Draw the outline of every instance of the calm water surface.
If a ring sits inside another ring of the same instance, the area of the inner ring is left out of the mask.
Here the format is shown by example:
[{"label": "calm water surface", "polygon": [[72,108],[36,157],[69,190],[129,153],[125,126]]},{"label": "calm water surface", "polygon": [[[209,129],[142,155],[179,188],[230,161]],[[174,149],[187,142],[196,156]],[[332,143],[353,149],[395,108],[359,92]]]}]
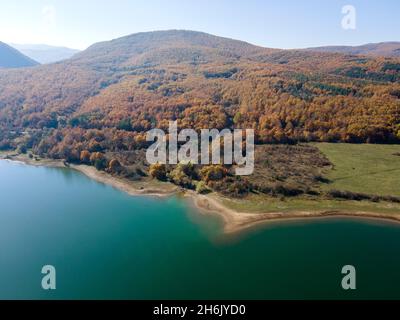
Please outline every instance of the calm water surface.
[{"label": "calm water surface", "polygon": [[[344,299],[371,298],[400,298],[400,227],[394,224],[365,221],[330,219],[305,222],[275,223],[252,232],[228,238],[221,234],[221,226],[218,218],[201,216],[179,199],[175,198],[161,200],[142,197],[131,197],[111,187],[95,182],[73,170],[36,167],[0,161],[0,299],[95,299],[99,298],[150,299],[279,299],[337,298]],[[357,267],[357,291],[348,292],[341,290],[341,267],[350,264]],[[57,290],[49,292],[41,289],[41,267],[49,264],[55,266],[57,271]]]}]

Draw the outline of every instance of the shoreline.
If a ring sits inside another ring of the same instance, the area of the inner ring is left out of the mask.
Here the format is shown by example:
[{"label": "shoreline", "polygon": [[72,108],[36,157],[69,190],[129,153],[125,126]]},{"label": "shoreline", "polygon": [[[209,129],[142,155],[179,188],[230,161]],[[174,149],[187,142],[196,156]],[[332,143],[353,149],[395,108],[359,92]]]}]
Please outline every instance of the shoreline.
[{"label": "shoreline", "polygon": [[64,161],[60,160],[42,159],[38,160],[32,159],[24,155],[12,154],[0,154],[0,160],[9,161],[37,167],[64,168],[74,170],[97,182],[111,186],[132,196],[141,196],[164,197],[171,196],[179,192],[179,188],[171,184],[167,188],[149,187],[146,188],[139,186],[139,182],[132,181],[119,177],[112,176],[112,175],[103,171],[98,171],[95,167],[84,165],[78,165],[70,164],[66,165]]},{"label": "shoreline", "polygon": [[[400,214],[392,213],[379,213],[358,211],[350,212],[336,210],[322,211],[275,212],[258,213],[244,212],[236,211],[224,205],[212,195],[202,195],[190,190],[185,190],[183,193],[185,198],[190,201],[201,214],[211,214],[218,215],[223,221],[223,231],[225,235],[233,234],[248,230],[270,222],[284,221],[303,220],[327,218],[342,218],[369,219],[384,221],[394,223],[400,223]],[[84,165],[66,165],[62,160],[39,159],[41,160],[32,159],[24,155],[12,154],[0,154],[0,160],[4,160],[14,162],[18,162],[26,165],[39,166],[58,168],[67,168],[78,171],[93,180],[113,187],[132,196],[145,196],[162,198],[174,196],[182,192],[181,188],[167,183],[161,187],[138,187],[139,182],[130,181],[123,178],[113,176],[103,171],[98,171],[95,167]]]},{"label": "shoreline", "polygon": [[254,228],[270,222],[289,221],[306,221],[310,219],[344,218],[350,218],[357,219],[382,221],[391,223],[400,224],[400,214],[392,213],[379,213],[360,211],[349,212],[336,210],[316,211],[277,212],[255,213],[238,212],[225,206],[211,196],[204,196],[196,194],[191,196],[196,208],[209,214],[216,213],[224,220],[224,234],[234,234]]},{"label": "shoreline", "polygon": [[112,176],[112,175],[102,171],[99,171],[95,168],[90,166],[84,165],[71,165],[66,167],[77,171],[83,174],[89,178],[98,182],[111,186],[132,196],[143,196],[156,197],[160,198],[172,196],[179,192],[179,188],[171,185],[171,190],[153,187],[149,188],[138,188],[133,185],[136,183],[122,178]]}]

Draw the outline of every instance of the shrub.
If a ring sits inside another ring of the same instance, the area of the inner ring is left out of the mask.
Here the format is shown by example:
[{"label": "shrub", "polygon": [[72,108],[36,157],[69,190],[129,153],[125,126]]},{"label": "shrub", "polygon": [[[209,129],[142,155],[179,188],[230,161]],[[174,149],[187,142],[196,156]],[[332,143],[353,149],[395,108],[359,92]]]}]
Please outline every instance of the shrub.
[{"label": "shrub", "polygon": [[92,139],[89,144],[89,147],[88,148],[90,152],[101,152],[103,149],[100,144],[96,140]]},{"label": "shrub", "polygon": [[91,154],[90,159],[90,161],[93,165],[96,161],[96,160],[100,160],[104,158],[104,155],[102,153],[98,152],[95,152]]},{"label": "shrub", "polygon": [[207,166],[201,169],[200,173],[201,179],[207,183],[211,181],[219,181],[225,178],[228,174],[228,172],[226,168],[221,165],[210,165],[212,166]]},{"label": "shrub", "polygon": [[22,146],[19,146],[17,151],[19,152],[17,153],[25,154],[27,153],[27,149],[25,145],[21,145]]},{"label": "shrub", "polygon": [[209,181],[206,185],[213,190],[227,196],[236,197],[242,197],[248,194],[251,190],[251,184],[245,179],[238,177],[226,177],[222,180],[218,181]]},{"label": "shrub", "polygon": [[175,169],[171,171],[168,175],[169,178],[171,182],[182,187],[189,189],[194,189],[194,186],[191,178],[187,173],[191,174],[190,173],[192,172],[189,165],[179,164],[175,167]]},{"label": "shrub", "polygon": [[80,160],[82,163],[89,164],[90,162],[91,155],[89,151],[85,150],[82,150],[80,156]]},{"label": "shrub", "polygon": [[211,192],[211,190],[209,189],[204,181],[199,181],[198,183],[197,181],[196,188],[196,192],[200,194],[206,194]]},{"label": "shrub", "polygon": [[121,166],[120,162],[116,159],[111,159],[113,160],[110,160],[108,167],[108,171],[112,173],[116,173],[120,171],[121,170]]},{"label": "shrub", "polygon": [[150,166],[149,171],[150,176],[159,180],[164,181],[167,179],[167,174],[166,167],[164,164],[160,164],[158,163]]},{"label": "shrub", "polygon": [[357,201],[366,200],[371,200],[371,196],[364,194],[351,192],[349,191],[329,190],[328,195],[334,198],[336,198],[348,200],[353,200]]},{"label": "shrub", "polygon": [[96,159],[94,163],[94,165],[96,168],[96,169],[100,171],[105,169],[107,166],[107,160],[104,158],[100,158],[102,159]]},{"label": "shrub", "polygon": [[314,178],[315,181],[318,182],[324,183],[327,184],[331,182],[330,180],[326,178],[321,175],[315,175]]}]

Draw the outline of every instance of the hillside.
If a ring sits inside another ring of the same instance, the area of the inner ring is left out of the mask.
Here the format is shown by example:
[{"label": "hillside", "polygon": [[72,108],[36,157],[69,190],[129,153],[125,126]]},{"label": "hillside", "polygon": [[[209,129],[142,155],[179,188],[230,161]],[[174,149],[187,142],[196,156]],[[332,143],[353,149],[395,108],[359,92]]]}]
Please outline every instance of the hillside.
[{"label": "hillside", "polygon": [[169,120],[177,119],[181,127],[199,128],[255,128],[257,143],[289,143],[307,141],[356,142],[388,143],[400,141],[400,60],[339,54],[262,48],[243,42],[191,31],[164,31],[137,34],[106,42],[96,44],[68,60],[31,69],[0,71],[0,148],[28,147],[45,156],[79,160],[79,153],[84,149],[118,152],[138,150],[146,146],[144,139],[146,131],[154,127],[166,128]]},{"label": "hillside", "polygon": [[28,67],[38,65],[38,63],[24,55],[20,52],[4,43],[0,42],[0,68],[17,68]]},{"label": "hillside", "polygon": [[141,33],[135,34],[110,41],[94,44],[86,50],[73,57],[73,62],[78,63],[84,63],[92,66],[109,64],[115,67],[150,66],[158,64],[180,64],[184,63],[193,65],[217,62],[225,63],[238,61],[242,58],[248,58],[276,51],[275,50],[258,47],[244,42],[210,35],[205,33],[191,31],[175,30],[165,31]]},{"label": "hillside", "polygon": [[311,51],[322,52],[330,52],[347,54],[360,55],[366,55],[378,57],[378,56],[387,57],[400,57],[400,42],[384,42],[380,43],[373,43],[360,46],[328,46],[324,47],[308,48],[307,50]]},{"label": "hillside", "polygon": [[77,50],[64,47],[60,47],[45,45],[40,45],[18,44],[11,44],[11,46],[18,50],[25,55],[38,62],[44,64],[52,63],[68,59],[72,57],[72,56],[77,53],[81,51]]}]

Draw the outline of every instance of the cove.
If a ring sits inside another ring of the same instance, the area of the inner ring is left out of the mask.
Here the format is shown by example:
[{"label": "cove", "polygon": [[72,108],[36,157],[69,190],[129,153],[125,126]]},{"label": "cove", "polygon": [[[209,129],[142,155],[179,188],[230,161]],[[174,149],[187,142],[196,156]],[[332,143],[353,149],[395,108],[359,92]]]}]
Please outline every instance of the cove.
[{"label": "cove", "polygon": [[[73,170],[29,166],[0,160],[0,299],[283,299],[362,299],[400,299],[400,226],[389,223],[349,219],[333,219],[272,223],[237,236],[224,237],[220,220],[216,217],[201,215],[179,198],[158,199],[147,197],[132,197],[109,186],[98,183]],[[45,292],[41,287],[41,267],[52,264],[57,270],[57,290]],[[357,291],[344,291],[341,287],[343,265],[354,265],[357,270]]]}]

